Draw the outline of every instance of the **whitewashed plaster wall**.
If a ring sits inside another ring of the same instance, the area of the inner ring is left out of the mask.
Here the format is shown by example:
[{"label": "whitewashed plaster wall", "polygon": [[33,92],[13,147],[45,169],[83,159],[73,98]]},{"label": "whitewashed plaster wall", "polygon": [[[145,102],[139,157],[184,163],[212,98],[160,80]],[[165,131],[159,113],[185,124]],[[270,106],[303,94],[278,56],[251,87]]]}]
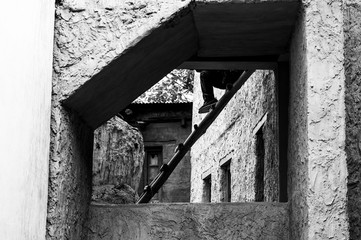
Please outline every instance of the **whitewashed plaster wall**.
[{"label": "whitewashed plaster wall", "polygon": [[47,199],[48,195],[48,168],[50,133],[50,118],[53,40],[54,26],[54,1],[42,0],[20,0],[15,2],[11,1],[1,1],[0,6],[2,12],[0,16],[0,27],[1,31],[0,44],[0,67],[1,71],[0,82],[0,131],[1,135],[0,142],[0,187],[1,191],[0,198],[0,238],[8,240],[16,239],[39,240],[45,239]]}]

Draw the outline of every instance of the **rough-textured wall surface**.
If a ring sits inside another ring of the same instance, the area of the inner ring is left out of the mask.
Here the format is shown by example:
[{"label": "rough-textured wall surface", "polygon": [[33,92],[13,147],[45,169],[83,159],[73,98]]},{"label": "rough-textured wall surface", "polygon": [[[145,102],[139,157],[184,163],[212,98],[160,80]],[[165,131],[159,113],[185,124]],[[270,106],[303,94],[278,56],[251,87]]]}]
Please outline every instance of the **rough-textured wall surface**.
[{"label": "rough-textured wall surface", "polygon": [[95,130],[94,134],[92,186],[92,201],[107,203],[134,203],[137,199],[136,189],[138,189],[141,176],[144,158],[144,147],[143,138],[138,129],[131,126],[119,117],[115,116],[102,126]]},{"label": "rough-textured wall surface", "polygon": [[347,174],[345,150],[345,115],[344,92],[345,76],[343,63],[344,59],[344,53],[343,48],[344,44],[343,23],[342,1],[330,1],[319,0],[315,1],[306,1],[309,5],[306,10],[307,68],[308,68],[307,79],[308,117],[307,121],[308,129],[308,159],[309,185],[307,191],[307,198],[309,209],[309,239],[348,239],[348,228],[346,212],[346,197],[347,187],[346,182]]},{"label": "rough-textured wall surface", "polygon": [[88,240],[105,240],[118,239],[131,240],[186,239],[198,240],[199,239],[233,239],[272,240],[284,240],[288,239],[288,213],[287,204],[257,203],[224,203],[220,204],[164,204],[130,205],[91,205],[90,210],[90,220],[87,225],[88,233]]},{"label": "rough-textured wall surface", "polygon": [[290,88],[289,111],[289,127],[288,160],[288,197],[290,204],[290,239],[307,239],[308,223],[307,187],[309,184],[307,164],[308,164],[307,141],[308,134],[307,123],[307,74],[306,49],[305,16],[302,8],[302,12],[299,16],[294,32],[290,49]]},{"label": "rough-textured wall surface", "polygon": [[135,40],[163,18],[170,15],[182,6],[187,5],[188,1],[179,0],[175,1],[166,0],[158,1],[136,0],[137,1],[93,0],[81,0],[77,1],[65,0],[56,8],[56,46],[55,51],[58,56],[57,63],[54,67],[55,72],[61,75],[68,88],[64,92],[67,96],[97,73],[115,58],[131,44]]},{"label": "rough-textured wall surface", "polygon": [[[222,198],[222,191],[220,161],[221,162],[231,159],[230,167],[231,175],[231,199],[233,202],[240,201],[255,201],[255,193],[256,137],[252,132],[267,111],[267,120],[264,124],[263,129],[263,133],[265,145],[265,176],[264,180],[265,186],[265,201],[274,201],[278,200],[278,143],[277,113],[275,79],[272,71],[257,71],[244,85],[227,106],[207,131],[192,148],[191,153],[192,166],[191,183],[191,202],[201,202],[203,193],[203,183],[202,174],[206,173],[211,173],[212,186],[212,202],[219,202]],[[198,124],[205,115],[198,115],[198,109],[203,102],[199,84],[199,74],[196,74],[194,103],[193,114],[193,123]],[[221,89],[216,91],[219,99],[223,93]]]},{"label": "rough-textured wall surface", "polygon": [[61,106],[61,102],[68,97],[71,93],[103,68],[125,49],[130,43],[163,17],[171,14],[181,6],[186,4],[190,1],[110,1],[82,0],[76,1],[64,0],[57,3],[55,18],[55,32],[53,88],[51,127],[50,167],[47,235],[47,239],[81,239],[82,225],[86,216],[91,195],[91,183],[93,135],[93,130],[88,127],[75,115],[69,112]]},{"label": "rough-textured wall surface", "polygon": [[290,169],[291,229],[292,239],[348,239],[348,226],[346,212],[346,179],[347,173],[344,148],[345,144],[345,116],[344,93],[343,42],[344,44],[342,1],[314,1],[304,0],[303,7],[296,29],[291,50],[291,82],[290,127],[290,149],[289,153]]},{"label": "rough-textured wall surface", "polygon": [[350,230],[350,239],[354,240],[361,239],[361,161],[361,120],[360,122],[361,116],[361,83],[360,79],[361,67],[361,27],[360,23],[361,15],[361,3],[356,0],[347,0],[344,9],[345,52],[345,69],[346,81],[345,92],[346,114],[346,145],[348,176],[348,193],[347,197],[348,203],[348,211]]},{"label": "rough-textured wall surface", "polygon": [[144,157],[144,147],[143,138],[138,129],[131,126],[118,117],[114,117],[97,129],[94,133],[93,168],[93,186],[96,186],[110,184],[116,185],[121,184],[126,184],[130,186],[134,189],[138,189]]},{"label": "rough-textured wall surface", "polygon": [[0,8],[4,10],[0,16],[0,27],[1,31],[0,46],[1,85],[0,90],[0,130],[1,134],[0,143],[0,167],[1,171],[0,178],[0,238],[10,240],[26,239],[31,240],[44,240],[46,233],[46,209],[47,203],[50,126],[51,90],[52,58],[54,23],[54,1],[42,0],[29,1],[21,0],[16,2],[4,1],[0,2]]},{"label": "rough-textured wall surface", "polygon": [[51,121],[50,166],[49,189],[47,229],[47,239],[81,239],[81,234],[82,224],[87,215],[91,194],[92,153],[93,145],[93,130],[86,126],[75,114],[68,112],[62,108],[59,102],[59,99],[63,93],[54,91],[61,83],[56,80],[62,79],[54,74],[53,84],[53,93]]}]

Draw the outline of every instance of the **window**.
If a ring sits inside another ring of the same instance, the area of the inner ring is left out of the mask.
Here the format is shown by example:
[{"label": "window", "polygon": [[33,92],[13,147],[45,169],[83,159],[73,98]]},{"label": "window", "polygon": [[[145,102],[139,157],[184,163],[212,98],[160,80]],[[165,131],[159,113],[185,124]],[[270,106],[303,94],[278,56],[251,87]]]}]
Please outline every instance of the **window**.
[{"label": "window", "polygon": [[211,175],[208,175],[207,177],[203,179],[204,183],[203,200],[203,202],[211,202]]},{"label": "window", "polygon": [[221,202],[231,202],[231,177],[230,164],[230,160],[228,160],[228,161],[222,164],[221,167]]},{"label": "window", "polygon": [[[158,174],[163,161],[162,158],[162,147],[146,147],[145,150],[145,158],[143,166],[143,171],[142,180],[140,186],[139,192],[143,192],[144,187],[152,182]],[[160,200],[159,192],[151,199],[154,200]]]},{"label": "window", "polygon": [[258,202],[263,202],[264,200],[264,168],[265,148],[263,132],[262,126],[257,132],[256,135],[256,155],[255,176],[255,201]]}]

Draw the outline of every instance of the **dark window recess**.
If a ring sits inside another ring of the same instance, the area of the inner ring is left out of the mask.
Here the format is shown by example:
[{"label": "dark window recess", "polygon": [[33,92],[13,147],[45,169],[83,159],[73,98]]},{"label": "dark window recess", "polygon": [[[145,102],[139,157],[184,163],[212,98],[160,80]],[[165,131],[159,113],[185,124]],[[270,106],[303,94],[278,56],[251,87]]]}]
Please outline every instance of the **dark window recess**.
[{"label": "dark window recess", "polygon": [[211,202],[211,175],[210,175],[203,180],[204,182],[204,188],[203,201],[206,202]]},{"label": "dark window recess", "polygon": [[228,161],[228,162],[222,165],[221,168],[222,173],[221,174],[221,184],[222,190],[221,188],[222,193],[222,197],[221,201],[224,202],[231,202],[231,176],[230,165],[230,161]]},{"label": "dark window recess", "polygon": [[256,155],[255,176],[255,201],[258,202],[263,202],[264,200],[264,166],[265,150],[265,146],[263,133],[262,126],[256,134]]},{"label": "dark window recess", "polygon": [[[145,157],[143,167],[143,172],[141,182],[139,189],[140,194],[141,193],[146,185],[149,185],[153,180],[158,175],[160,167],[161,166],[163,161],[162,158],[162,147],[146,147],[145,150]],[[151,199],[154,200],[160,200],[159,192]]]}]

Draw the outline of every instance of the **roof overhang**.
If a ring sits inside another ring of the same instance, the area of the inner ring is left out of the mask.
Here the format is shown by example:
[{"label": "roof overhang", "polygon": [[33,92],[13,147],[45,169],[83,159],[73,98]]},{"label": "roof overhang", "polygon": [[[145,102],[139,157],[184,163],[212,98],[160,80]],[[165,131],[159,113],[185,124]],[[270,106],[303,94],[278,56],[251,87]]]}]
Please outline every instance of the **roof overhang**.
[{"label": "roof overhang", "polygon": [[125,107],[169,72],[175,68],[204,69],[274,69],[279,56],[287,54],[290,39],[299,6],[299,0],[244,0],[210,1],[203,0],[190,3],[187,7],[181,9],[169,18],[164,20],[145,34],[134,41],[131,46],[107,66],[73,93],[68,99],[64,101],[64,105],[72,109],[79,114],[88,125],[95,129]]}]

